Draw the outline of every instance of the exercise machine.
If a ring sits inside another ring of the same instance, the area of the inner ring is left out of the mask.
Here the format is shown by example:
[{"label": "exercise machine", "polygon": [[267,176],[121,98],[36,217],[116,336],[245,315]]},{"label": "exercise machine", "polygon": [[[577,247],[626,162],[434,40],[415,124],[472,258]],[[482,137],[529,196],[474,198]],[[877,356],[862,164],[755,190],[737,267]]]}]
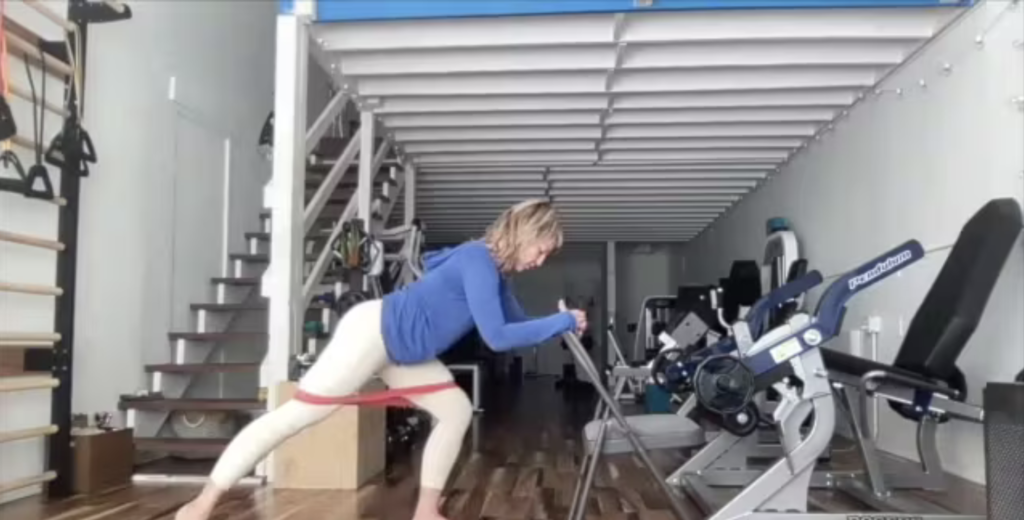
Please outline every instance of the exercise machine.
[{"label": "exercise machine", "polygon": [[[819,347],[839,333],[846,302],[857,293],[894,274],[924,255],[921,246],[913,241],[836,280],[823,295],[814,319],[797,316],[748,348],[740,347],[737,356],[705,362],[694,377],[695,392],[702,407],[729,411],[749,408],[754,393],[772,387],[783,397],[771,418],[786,454],[764,471],[736,470],[738,458],[745,459],[752,443],[751,437],[724,432],[670,477],[671,484],[685,487],[711,515],[711,520],[806,518],[821,520],[861,518],[847,513],[807,513],[807,489],[820,486],[839,489],[878,510],[894,512],[864,514],[871,518],[910,517],[923,520],[982,519],[979,515],[954,515],[939,507],[895,496],[893,489],[944,489],[944,476],[935,443],[936,427],[953,419],[979,423],[986,421],[983,408],[965,403],[966,383],[955,363],[979,321],[1000,272],[1021,230],[1021,207],[1010,198],[988,202],[963,228],[943,267],[914,318],[896,360],[891,366]],[[868,398],[883,398],[900,416],[918,423],[919,467],[909,472],[880,457],[866,424]],[[842,414],[851,422],[864,464],[863,471],[815,471],[815,462],[834,432],[837,401]],[[720,507],[714,507],[714,487],[746,484],[738,496]],[[1019,501],[1019,492],[997,495],[1004,504],[990,504],[990,510],[1006,510],[1005,502]],[[1021,419],[1004,413],[1003,422],[1020,430]],[[1005,433],[990,445],[1006,444]],[[1019,465],[1016,474],[1007,474],[1020,481]],[[1011,458],[1016,450],[1004,450]]]}]

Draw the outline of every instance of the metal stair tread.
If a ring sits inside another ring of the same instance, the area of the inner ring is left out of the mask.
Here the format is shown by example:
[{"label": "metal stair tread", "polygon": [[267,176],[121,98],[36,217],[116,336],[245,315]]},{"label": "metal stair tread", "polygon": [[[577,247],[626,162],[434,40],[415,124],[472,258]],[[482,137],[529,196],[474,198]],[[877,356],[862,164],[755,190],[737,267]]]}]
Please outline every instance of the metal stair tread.
[{"label": "metal stair tread", "polygon": [[211,279],[212,283],[217,284],[221,284],[237,286],[258,286],[261,282],[261,277],[216,277]]},{"label": "metal stair tread", "polygon": [[176,373],[211,373],[240,372],[258,370],[261,363],[165,363],[163,364],[152,364],[144,366],[147,372]]},{"label": "metal stair tread", "polygon": [[267,332],[172,332],[168,334],[170,341],[182,339],[196,341],[222,341],[244,339],[263,339],[267,337]]},{"label": "metal stair tread", "polygon": [[[271,233],[267,232],[247,232],[244,239],[248,240],[271,241]],[[306,241],[318,241],[329,237],[331,233],[331,230],[327,229],[326,230],[316,231],[311,231],[307,236]]]},{"label": "metal stair tread", "polygon": [[202,310],[216,312],[249,311],[258,311],[268,309],[268,301],[260,301],[244,303],[232,303],[228,304],[220,303],[194,303],[190,304],[190,308],[194,311],[198,311]]},{"label": "metal stair tread", "polygon": [[257,410],[265,409],[266,404],[258,399],[227,399],[205,398],[126,398],[122,397],[119,403],[119,408],[123,410],[131,409],[142,410],[165,410],[216,411],[234,411]]},{"label": "metal stair tread", "polygon": [[[233,261],[238,260],[257,263],[266,263],[270,261],[270,255],[263,253],[251,254],[253,253],[229,253],[229,259]],[[316,261],[318,256],[311,255],[306,255],[306,261]]]}]

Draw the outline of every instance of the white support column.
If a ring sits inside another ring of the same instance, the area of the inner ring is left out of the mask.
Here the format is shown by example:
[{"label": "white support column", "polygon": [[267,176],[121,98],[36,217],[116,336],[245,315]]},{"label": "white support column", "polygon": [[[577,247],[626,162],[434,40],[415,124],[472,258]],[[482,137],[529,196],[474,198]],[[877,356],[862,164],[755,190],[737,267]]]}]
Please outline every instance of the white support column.
[{"label": "white support column", "polygon": [[362,220],[366,231],[370,233],[371,225],[373,186],[373,177],[375,173],[374,163],[375,117],[371,111],[365,110],[361,112],[360,137],[359,172],[357,193],[356,197],[358,218]]},{"label": "white support column", "polygon": [[[607,335],[607,328],[611,323],[615,323],[617,332],[619,324],[615,322],[617,307],[617,290],[616,242],[610,240],[606,245],[606,315],[609,321],[599,326],[604,329],[604,334]],[[609,346],[606,350],[606,362],[613,366],[617,360],[613,350],[606,337],[604,342]]]},{"label": "white support column", "polygon": [[261,386],[268,390],[268,408],[275,407],[278,399],[276,386],[287,379],[290,356],[299,346],[301,331],[300,316],[303,263],[303,223],[305,180],[305,154],[308,52],[308,15],[278,15],[276,32],[277,40],[275,92],[275,124],[271,204],[272,208],[270,265],[263,279],[263,294],[269,298],[268,335],[268,350],[261,369]]},{"label": "white support column", "polygon": [[413,164],[407,161],[405,164],[404,183],[404,225],[411,225],[416,216],[416,177],[417,173]]}]

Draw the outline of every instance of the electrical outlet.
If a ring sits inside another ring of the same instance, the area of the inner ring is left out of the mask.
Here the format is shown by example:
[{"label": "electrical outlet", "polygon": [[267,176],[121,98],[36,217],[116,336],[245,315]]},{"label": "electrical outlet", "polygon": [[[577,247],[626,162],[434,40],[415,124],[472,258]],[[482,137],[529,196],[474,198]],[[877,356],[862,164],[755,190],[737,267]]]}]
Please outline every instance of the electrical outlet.
[{"label": "electrical outlet", "polygon": [[882,317],[877,315],[873,315],[868,317],[866,324],[866,328],[867,332],[875,334],[881,333],[882,329]]},{"label": "electrical outlet", "polygon": [[177,90],[176,77],[172,75],[169,80],[168,93],[168,99],[171,101],[177,101]]}]

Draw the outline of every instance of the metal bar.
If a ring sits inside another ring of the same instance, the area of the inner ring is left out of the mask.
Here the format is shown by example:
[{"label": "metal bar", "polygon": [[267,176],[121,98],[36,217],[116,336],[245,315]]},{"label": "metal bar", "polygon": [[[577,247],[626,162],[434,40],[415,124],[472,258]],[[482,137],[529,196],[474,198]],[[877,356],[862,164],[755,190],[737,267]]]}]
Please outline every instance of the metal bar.
[{"label": "metal bar", "polygon": [[45,473],[38,476],[18,479],[0,484],[0,495],[35,485],[42,484],[53,481],[57,478],[57,473],[53,471],[48,471]]},{"label": "metal bar", "polygon": [[[276,388],[278,382],[287,380],[290,357],[301,348],[299,315],[296,311],[302,302],[304,196],[305,166],[308,64],[309,58],[308,18],[294,15],[280,15],[277,19],[277,44],[276,55],[274,147],[272,189],[272,205],[270,265],[263,286],[269,299],[268,326],[268,350],[261,373],[261,385],[269,389],[269,407],[277,404]],[[267,469],[272,471],[273,464],[266,464]]]},{"label": "metal bar", "polygon": [[[62,206],[58,216],[57,241],[64,245],[62,254],[57,255],[55,287],[48,288],[51,295],[60,296],[55,305],[54,330],[60,337],[53,341],[51,374],[59,384],[51,391],[50,422],[59,429],[48,437],[45,482],[49,482],[46,493],[51,500],[73,495],[73,452],[71,430],[76,299],[77,287],[77,262],[79,227],[81,178],[78,165],[67,162],[61,169],[61,196],[57,203]],[[71,117],[81,116],[81,104],[84,97],[88,34],[88,25],[84,22],[77,25],[77,38],[71,38],[68,43],[70,54],[79,57],[76,63],[78,70],[77,79],[71,67],[50,58],[43,58],[43,67],[52,64],[64,67],[65,83],[69,95],[65,99],[65,109]],[[49,338],[32,341],[36,343],[43,341],[50,342]]]},{"label": "metal bar", "polygon": [[593,386],[622,429],[624,434],[643,463],[656,481],[668,500],[672,509],[679,519],[688,517],[678,497],[668,484],[663,474],[653,462],[648,452],[634,432],[618,407],[618,404],[605,387],[600,383],[601,378],[600,374],[589,358],[588,354],[574,334],[564,333],[563,338],[575,357],[577,362],[594,384]]},{"label": "metal bar", "polygon": [[39,0],[23,0],[23,3],[35,10],[44,17],[48,19],[55,24],[61,27],[65,32],[72,33],[76,31],[77,27],[72,23],[63,18],[56,12]]},{"label": "metal bar", "polygon": [[55,378],[47,376],[17,376],[15,377],[8,377],[0,378],[0,393],[7,392],[14,392],[41,389],[47,389],[54,388],[59,386],[59,380]]},{"label": "metal bar", "polygon": [[403,175],[397,179],[397,185],[391,198],[386,202],[386,206],[382,211],[382,220],[381,227],[385,226],[389,221],[391,213],[395,206],[399,197],[405,189],[407,171],[405,176]]},{"label": "metal bar", "polygon": [[62,335],[59,333],[43,333],[21,332],[0,332],[0,341],[7,342],[21,341],[38,342],[57,342],[61,341]]},{"label": "metal bar", "polygon": [[[311,154],[318,144],[321,138],[329,128],[331,123],[344,106],[348,96],[344,91],[339,91],[331,100],[306,133],[305,156]],[[353,136],[353,141],[357,140]]]},{"label": "metal bar", "polygon": [[0,433],[0,443],[10,442],[52,435],[58,431],[58,428],[55,424],[43,427],[31,428]]},{"label": "metal bar", "polygon": [[370,232],[370,219],[372,207],[373,185],[373,174],[372,163],[374,155],[375,117],[372,111],[365,110],[360,113],[360,152],[358,186],[356,201],[359,218],[364,224],[366,232]]},{"label": "metal bar", "polygon": [[418,173],[415,167],[411,162],[407,162],[404,167],[405,171],[404,204],[404,215],[403,222],[407,225],[411,225],[416,218],[417,177]]},{"label": "metal bar", "polygon": [[[12,83],[9,83],[8,87],[11,93],[15,96],[29,102],[33,102],[33,98],[30,91],[22,87]],[[43,106],[48,110],[64,118],[68,117],[71,114],[67,110],[57,105],[48,102]],[[38,102],[39,100],[34,101]]]},{"label": "metal bar", "polygon": [[45,72],[56,72],[58,76],[67,77],[73,75],[73,70],[70,65],[53,57],[53,56],[42,52],[39,47],[6,30],[5,36],[10,47],[19,52],[11,54],[24,58],[27,54],[29,60],[40,64]]},{"label": "metal bar", "polygon": [[12,341],[0,340],[0,349],[6,348],[17,349],[49,349],[54,348],[56,342],[50,341]]},{"label": "metal bar", "polygon": [[[0,292],[7,292],[28,294],[54,296],[60,296],[64,295],[64,290],[59,287],[44,286],[31,284],[24,284],[5,282],[0,282]],[[58,265],[60,259],[58,257]]]},{"label": "metal bar", "polygon": [[24,245],[55,251],[64,251],[64,244],[59,242],[29,235],[24,235],[0,230],[0,241],[4,241]]},{"label": "metal bar", "polygon": [[320,185],[308,204],[305,206],[303,220],[303,233],[307,235],[333,194],[338,184],[347,172],[352,162],[360,152],[359,146],[361,129],[353,137]]}]

